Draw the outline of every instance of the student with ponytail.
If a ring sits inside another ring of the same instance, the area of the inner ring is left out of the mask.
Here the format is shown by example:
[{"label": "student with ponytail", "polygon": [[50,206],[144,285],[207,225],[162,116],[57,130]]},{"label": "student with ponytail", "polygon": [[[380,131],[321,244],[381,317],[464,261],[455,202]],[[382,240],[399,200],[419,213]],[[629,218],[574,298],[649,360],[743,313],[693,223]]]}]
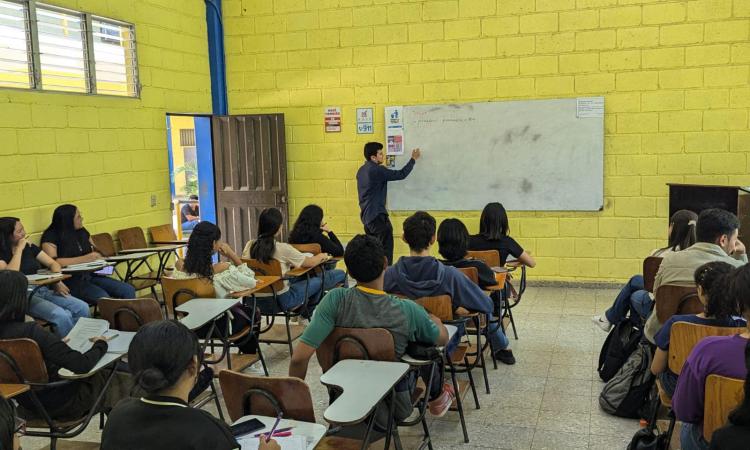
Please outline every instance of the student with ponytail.
[{"label": "student with ponytail", "polygon": [[[259,216],[258,235],[256,241],[249,241],[244,248],[243,257],[255,259],[263,263],[268,263],[273,259],[279,261],[284,276],[292,268],[303,267],[314,267],[331,259],[329,253],[321,253],[315,256],[301,253],[289,244],[276,241],[276,237],[280,234],[283,221],[283,216],[277,208],[269,208],[262,211]],[[307,297],[312,301],[316,300],[321,289],[326,291],[345,281],[345,273],[339,269],[325,270],[325,286],[320,277],[311,277],[309,281],[304,278],[294,279],[284,282],[284,288],[277,294],[280,305],[285,310],[291,310],[303,304],[307,284]]]},{"label": "student with ponytail", "polygon": [[685,322],[711,326],[728,327],[745,327],[746,323],[744,319],[733,317],[738,315],[737,306],[728,294],[729,285],[726,275],[733,270],[732,266],[724,262],[716,261],[701,265],[695,272],[694,278],[697,287],[698,297],[704,307],[704,313],[695,314],[675,315],[668,319],[655,336],[655,343],[657,347],[651,367],[651,372],[659,377],[664,390],[671,398],[677,382],[677,375],[668,369],[668,354],[670,342],[670,334],[672,325],[677,322]]},{"label": "student with ponytail", "polygon": [[729,414],[729,423],[723,427],[715,431],[712,437],[710,445],[710,450],[746,450],[750,441],[750,342],[745,348],[745,364],[748,371],[748,375],[745,379],[744,388],[744,398],[741,404],[733,411]]},{"label": "student with ponytail", "polygon": [[[733,336],[711,336],[700,341],[692,350],[680,374],[672,400],[672,408],[678,420],[683,422],[681,432],[681,449],[686,450],[708,450],[708,444],[702,434],[705,400],[705,385],[708,375],[714,374],[726,377],[745,379],[748,373],[745,361],[746,348],[750,339],[750,326],[744,332]],[[725,275],[721,283],[728,283],[727,295],[730,302],[738,305],[742,315],[746,320],[750,319],[750,296],[746,293],[750,292],[750,266],[744,265]]]},{"label": "student with ponytail", "polygon": [[[198,337],[178,321],[156,321],[144,325],[134,337],[128,352],[128,362],[135,379],[136,387],[145,394],[138,398],[130,398],[119,403],[109,416],[103,432],[101,446],[102,450],[161,450],[166,449],[199,450],[207,449],[228,450],[240,448],[227,425],[204,410],[188,407],[189,394],[196,382],[200,368]],[[268,444],[261,443],[260,449],[269,449]]]}]

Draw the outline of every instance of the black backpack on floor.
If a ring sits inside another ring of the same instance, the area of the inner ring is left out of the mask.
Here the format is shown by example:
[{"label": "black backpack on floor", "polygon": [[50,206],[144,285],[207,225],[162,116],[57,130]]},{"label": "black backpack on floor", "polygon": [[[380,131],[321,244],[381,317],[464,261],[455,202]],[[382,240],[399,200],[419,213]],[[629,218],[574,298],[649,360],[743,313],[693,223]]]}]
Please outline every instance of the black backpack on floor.
[{"label": "black backpack on floor", "polygon": [[623,320],[614,326],[607,337],[603,345],[599,355],[598,372],[601,379],[606,382],[610,380],[617,373],[637,347],[643,333],[641,328],[635,326],[628,320]]},{"label": "black backpack on floor", "polygon": [[600,408],[605,412],[616,416],[630,418],[641,418],[644,405],[648,400],[650,391],[656,379],[649,369],[653,358],[653,350],[648,342],[640,342],[635,350],[616,374],[605,385],[599,397]]}]

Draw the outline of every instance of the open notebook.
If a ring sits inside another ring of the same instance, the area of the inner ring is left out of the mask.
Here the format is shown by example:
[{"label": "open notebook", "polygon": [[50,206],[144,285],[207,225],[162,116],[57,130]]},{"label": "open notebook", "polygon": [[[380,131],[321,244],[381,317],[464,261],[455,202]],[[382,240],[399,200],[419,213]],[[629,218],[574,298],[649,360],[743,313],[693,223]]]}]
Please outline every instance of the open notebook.
[{"label": "open notebook", "polygon": [[116,353],[123,354],[127,352],[135,332],[118,331],[109,329],[109,324],[106,320],[89,318],[79,318],[74,327],[68,335],[69,341],[67,346],[82,353],[86,352],[93,347],[93,342],[89,338],[100,336],[108,337],[108,353]]},{"label": "open notebook", "polygon": [[[289,436],[287,437],[277,437],[273,439],[280,445],[282,450],[306,450],[307,446],[307,441],[305,436]],[[259,439],[252,434],[238,439],[238,442],[241,446],[241,450],[257,450],[259,447]]]}]

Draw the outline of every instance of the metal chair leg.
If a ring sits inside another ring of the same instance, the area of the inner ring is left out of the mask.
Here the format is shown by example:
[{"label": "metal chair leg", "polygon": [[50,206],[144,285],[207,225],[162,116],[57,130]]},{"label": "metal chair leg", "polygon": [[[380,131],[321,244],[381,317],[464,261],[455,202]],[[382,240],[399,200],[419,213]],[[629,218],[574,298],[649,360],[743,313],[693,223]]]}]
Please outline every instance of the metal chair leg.
[{"label": "metal chair leg", "polygon": [[219,416],[219,417],[222,422],[225,421],[225,420],[220,402],[219,397],[217,393],[214,380],[212,379],[210,383],[210,387],[212,392]]},{"label": "metal chair leg", "polygon": [[421,421],[423,430],[424,432],[424,439],[422,445],[420,445],[420,449],[424,448],[424,444],[426,443],[429,449],[429,450],[433,450],[433,446],[431,440],[431,436],[429,430],[429,428],[426,421],[426,417],[423,417]]},{"label": "metal chair leg", "polygon": [[289,315],[285,313],[285,320],[287,339],[288,344],[290,353],[290,357],[293,356],[293,347],[291,335],[290,324],[290,319]]},{"label": "metal chair leg", "polygon": [[506,313],[510,321],[511,326],[513,330],[515,340],[518,340],[517,330],[512,312],[512,310],[509,305],[509,303],[506,303]]},{"label": "metal chair leg", "polygon": [[469,443],[469,439],[464,416],[464,412],[462,403],[461,399],[461,395],[458,389],[455,370],[451,363],[450,368],[451,376],[455,394],[456,406],[458,411],[463,433],[465,443]]},{"label": "metal chair leg", "polygon": [[[472,370],[466,370],[469,379],[471,391],[474,398],[476,409],[480,409],[480,406],[477,393],[475,384],[472,373]],[[469,363],[467,358],[464,358],[464,364],[468,367],[469,367]]]},{"label": "metal chair leg", "polygon": [[[488,394],[490,394],[490,388],[489,384],[487,371],[486,366],[486,361],[484,353],[484,349],[483,348],[480,352],[479,356],[485,384],[486,392]],[[491,353],[494,354],[491,343],[490,344]],[[494,356],[493,359],[494,361]]]}]

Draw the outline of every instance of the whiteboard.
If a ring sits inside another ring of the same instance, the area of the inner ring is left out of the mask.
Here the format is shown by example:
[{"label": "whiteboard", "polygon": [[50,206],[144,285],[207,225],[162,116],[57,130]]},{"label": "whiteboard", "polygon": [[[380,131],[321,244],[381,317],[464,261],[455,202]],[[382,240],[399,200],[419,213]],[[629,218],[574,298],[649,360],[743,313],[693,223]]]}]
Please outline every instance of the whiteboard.
[{"label": "whiteboard", "polygon": [[584,100],[604,101],[602,97],[582,99],[579,109],[577,99],[564,99],[408,106],[403,108],[404,132],[404,154],[396,156],[395,168],[400,168],[409,160],[412,148],[421,148],[422,155],[411,173],[405,180],[389,184],[389,204],[390,210],[481,210],[488,202],[501,202],[508,210],[566,210],[595,211],[603,208],[603,114],[584,109]]}]

